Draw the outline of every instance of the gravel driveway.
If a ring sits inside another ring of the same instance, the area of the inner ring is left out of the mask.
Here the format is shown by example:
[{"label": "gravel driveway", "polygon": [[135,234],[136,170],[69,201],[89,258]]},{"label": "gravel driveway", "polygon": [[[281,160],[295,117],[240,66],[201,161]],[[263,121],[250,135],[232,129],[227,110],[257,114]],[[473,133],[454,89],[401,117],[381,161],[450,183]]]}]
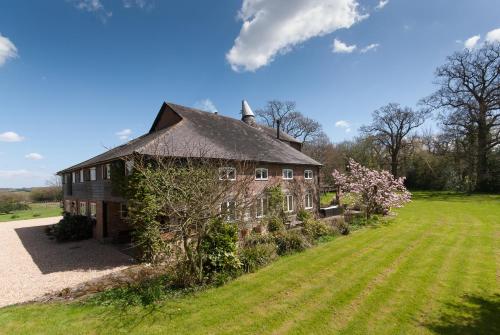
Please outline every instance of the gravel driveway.
[{"label": "gravel driveway", "polygon": [[119,251],[117,246],[106,244],[102,244],[95,240],[87,240],[78,242],[58,243],[48,238],[44,231],[45,226],[56,223],[60,218],[48,218],[18,221],[0,222],[0,307],[31,300],[53,290],[60,290],[112,272],[123,269],[132,263],[129,256]]}]

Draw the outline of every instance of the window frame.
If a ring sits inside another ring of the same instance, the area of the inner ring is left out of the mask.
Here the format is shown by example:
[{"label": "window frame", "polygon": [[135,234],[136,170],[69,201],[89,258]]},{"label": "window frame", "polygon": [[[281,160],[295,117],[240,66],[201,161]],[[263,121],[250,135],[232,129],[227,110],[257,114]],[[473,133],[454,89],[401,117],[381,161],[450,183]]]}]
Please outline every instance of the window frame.
[{"label": "window frame", "polygon": [[76,173],[74,170],[72,173],[72,184],[75,184],[76,182]]},{"label": "window frame", "polygon": [[[255,180],[260,181],[265,181],[269,180],[269,173],[268,168],[256,168],[255,171]],[[260,173],[261,177],[259,179],[257,176],[258,171],[260,171]],[[266,177],[262,177],[264,171],[265,171]]]},{"label": "window frame", "polygon": [[[234,167],[223,167],[219,168],[219,180],[224,181],[224,180],[231,181],[235,181],[236,179],[237,174],[236,173],[236,168]],[[233,172],[234,174],[234,178],[229,178],[230,172]]]},{"label": "window frame", "polygon": [[286,194],[284,198],[284,200],[283,209],[285,213],[293,213],[294,211],[294,196],[291,194]]},{"label": "window frame", "polygon": [[[282,179],[285,180],[293,180],[294,176],[294,172],[293,169],[289,168],[283,168],[282,171]],[[285,176],[285,172],[292,172],[291,173],[291,177],[288,176],[288,173]]]},{"label": "window frame", "polygon": [[[232,200],[225,200],[227,201],[223,201],[220,206],[220,213],[224,215],[224,220],[228,222],[232,222],[236,221],[236,201]],[[233,211],[231,214],[231,203],[235,205],[233,207]],[[227,212],[225,212],[225,208],[222,207],[225,205],[227,209]]]},{"label": "window frame", "polygon": [[119,209],[120,215],[120,219],[124,219],[128,218],[128,207],[126,203],[120,203],[120,211]]},{"label": "window frame", "polygon": [[125,174],[125,176],[129,176],[132,175],[134,168],[134,161],[132,160],[126,160],[124,164]]},{"label": "window frame", "polygon": [[[314,175],[312,170],[311,169],[308,169],[304,170],[304,179],[307,180],[312,180]],[[309,178],[308,176],[307,178],[307,174],[310,174]]]},{"label": "window frame", "polygon": [[[257,202],[255,210],[255,218],[260,219],[264,218],[267,214],[269,206],[269,201],[268,197],[264,196],[262,197],[257,198]],[[261,212],[261,215],[259,215],[259,212]]]},{"label": "window frame", "polygon": [[65,207],[64,209],[66,213],[71,213],[71,201],[69,200],[65,200]]},{"label": "window frame", "polygon": [[[305,194],[305,201],[304,205],[306,210],[310,210],[314,208],[312,193],[310,192],[309,192]],[[308,206],[308,202],[310,202],[310,206]]]},{"label": "window frame", "polygon": [[89,177],[90,181],[96,181],[97,179],[97,172],[96,167],[91,167],[89,170]]},{"label": "window frame", "polygon": [[97,210],[97,203],[95,202],[89,202],[89,216],[92,218],[96,218]]},{"label": "window frame", "polygon": [[[86,216],[88,216],[87,202],[85,201],[79,201],[78,206],[79,207],[78,210],[79,215]],[[84,209],[84,211],[81,210]],[[82,213],[83,212],[85,213]]]},{"label": "window frame", "polygon": [[84,174],[84,169],[81,169],[80,172],[80,178],[79,176],[80,180],[80,183],[83,183],[85,181]]},{"label": "window frame", "polygon": [[102,179],[105,180],[110,180],[111,178],[111,164],[109,163],[107,163],[102,165]]}]

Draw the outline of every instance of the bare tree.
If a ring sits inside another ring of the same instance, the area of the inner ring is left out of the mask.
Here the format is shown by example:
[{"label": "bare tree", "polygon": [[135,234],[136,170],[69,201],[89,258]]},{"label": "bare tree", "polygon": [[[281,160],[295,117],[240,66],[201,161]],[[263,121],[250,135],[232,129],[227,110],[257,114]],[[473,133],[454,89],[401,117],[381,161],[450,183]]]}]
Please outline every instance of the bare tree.
[{"label": "bare tree", "polygon": [[391,103],[373,112],[372,115],[372,123],[366,126],[362,126],[360,130],[367,135],[371,136],[385,148],[390,157],[391,173],[397,178],[398,172],[400,153],[406,144],[405,140],[412,130],[418,127],[424,123],[425,119],[429,112],[424,110],[420,111],[415,111],[408,107],[402,107],[396,103]]},{"label": "bare tree", "polygon": [[494,147],[500,144],[500,43],[487,43],[477,50],[466,49],[447,58],[447,63],[437,69],[435,74],[437,79],[436,83],[439,87],[438,91],[422,101],[433,110],[440,110],[442,120],[445,126],[454,128],[466,136],[471,136],[476,140],[468,139],[476,142],[475,168],[477,176],[477,190],[487,190],[490,178],[488,168],[488,159]]},{"label": "bare tree", "polygon": [[261,122],[266,125],[273,128],[277,128],[279,120],[280,124],[280,129],[294,138],[299,139],[305,142],[310,140],[319,135],[322,130],[321,124],[314,120],[305,116],[297,110],[295,101],[286,101],[270,100],[265,107],[265,108],[257,110],[256,113]]}]

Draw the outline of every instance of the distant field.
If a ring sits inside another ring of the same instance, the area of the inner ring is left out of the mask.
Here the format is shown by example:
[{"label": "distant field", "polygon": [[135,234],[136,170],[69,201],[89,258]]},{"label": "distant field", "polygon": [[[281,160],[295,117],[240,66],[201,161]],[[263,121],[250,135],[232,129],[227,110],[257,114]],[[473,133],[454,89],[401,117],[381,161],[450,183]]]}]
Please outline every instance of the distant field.
[{"label": "distant field", "polygon": [[0,214],[0,222],[12,221],[17,220],[24,220],[29,219],[50,217],[57,216],[61,215],[62,210],[59,202],[49,203],[34,203],[30,204],[31,210],[14,211],[9,214]]}]

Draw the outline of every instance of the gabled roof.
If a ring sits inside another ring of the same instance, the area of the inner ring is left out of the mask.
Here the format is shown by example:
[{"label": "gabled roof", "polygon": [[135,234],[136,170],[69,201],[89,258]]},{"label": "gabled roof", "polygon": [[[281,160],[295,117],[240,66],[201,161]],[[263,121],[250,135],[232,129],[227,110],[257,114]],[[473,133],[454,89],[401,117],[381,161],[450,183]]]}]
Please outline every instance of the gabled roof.
[{"label": "gabled roof", "polygon": [[136,153],[146,155],[159,155],[178,157],[200,157],[285,164],[296,165],[313,165],[320,166],[321,164],[282,141],[300,142],[283,133],[278,141],[275,129],[261,126],[253,127],[240,120],[171,103],[164,103],[161,108],[149,132],[120,146],[116,147],[90,159],[59,172],[61,173],[110,161]]}]

